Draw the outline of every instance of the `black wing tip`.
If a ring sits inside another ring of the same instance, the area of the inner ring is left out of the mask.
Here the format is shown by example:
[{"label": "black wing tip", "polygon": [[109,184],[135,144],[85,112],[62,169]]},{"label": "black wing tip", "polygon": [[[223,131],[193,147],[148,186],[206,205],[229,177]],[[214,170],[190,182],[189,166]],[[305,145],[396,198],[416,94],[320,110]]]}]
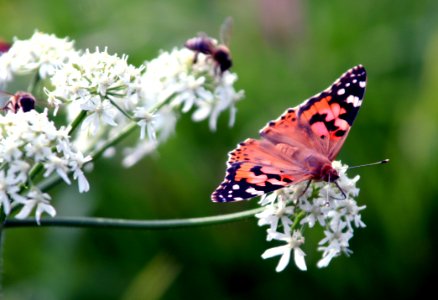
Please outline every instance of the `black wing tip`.
[{"label": "black wing tip", "polygon": [[347,75],[348,73],[353,74],[359,76],[366,76],[367,72],[365,68],[362,64],[359,64],[355,66],[354,67],[347,71]]},{"label": "black wing tip", "polygon": [[[238,200],[226,193],[229,189],[228,185],[229,187],[230,182],[226,179],[225,179],[212,194],[211,197],[212,202],[219,203],[230,202]],[[227,177],[228,175],[228,171],[226,175]]]},{"label": "black wing tip", "polygon": [[211,195],[211,200],[214,202],[224,203],[225,202],[235,202],[244,200],[248,200],[261,195],[263,192],[252,189],[250,184],[249,184],[244,181],[237,182],[233,179],[236,174],[232,173],[236,171],[232,168],[229,168],[227,171],[226,176],[224,180]]},{"label": "black wing tip", "polygon": [[214,192],[211,196],[211,201],[217,203],[221,203],[226,202],[225,198],[224,200],[220,195],[219,196],[217,192]]},{"label": "black wing tip", "polygon": [[211,197],[211,201],[215,203],[220,203],[233,202],[242,200],[246,200],[247,199],[232,197],[228,197],[228,198],[221,193],[222,189],[223,191],[222,185],[221,187],[216,190],[216,191],[212,193]]}]

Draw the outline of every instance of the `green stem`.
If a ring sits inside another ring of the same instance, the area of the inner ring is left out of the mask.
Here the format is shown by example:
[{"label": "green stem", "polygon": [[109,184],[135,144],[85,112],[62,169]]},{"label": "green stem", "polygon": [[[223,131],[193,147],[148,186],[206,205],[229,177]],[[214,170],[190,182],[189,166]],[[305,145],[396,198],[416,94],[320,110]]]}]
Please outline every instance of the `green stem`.
[{"label": "green stem", "polygon": [[58,176],[53,176],[49,178],[38,184],[38,189],[42,191],[43,192],[47,192],[62,182],[63,182],[62,178]]},{"label": "green stem", "polygon": [[42,163],[37,163],[37,164],[33,166],[29,173],[29,184],[43,169],[44,168]]},{"label": "green stem", "polygon": [[[118,135],[111,139],[102,146],[89,154],[92,156],[92,160],[89,162],[94,161],[98,158],[109,148],[113,146],[125,138],[130,134],[136,129],[138,128],[138,127],[137,123],[133,122],[125,127]],[[158,103],[149,109],[149,113],[153,113],[161,108],[167,101],[168,100]],[[169,97],[170,98],[173,96]]]},{"label": "green stem", "polygon": [[101,218],[79,217],[64,217],[40,220],[40,225],[38,226],[35,219],[18,220],[14,219],[5,221],[3,227],[6,229],[11,228],[30,227],[67,227],[71,228],[75,227],[86,228],[102,228],[151,230],[174,229],[212,225],[237,221],[253,217],[257,213],[261,212],[264,208],[262,207],[246,211],[236,213],[221,215],[207,217],[180,219],[154,220],[131,220],[121,219]]},{"label": "green stem", "polygon": [[129,120],[134,121],[134,119],[124,110],[116,103],[113,100],[109,99],[108,99],[113,106],[117,108],[116,109],[120,111],[123,115],[129,119]]},{"label": "green stem", "polygon": [[296,228],[299,223],[303,218],[305,216],[305,212],[304,211],[300,211],[296,217],[295,218],[293,223],[291,227],[291,230],[297,229]]},{"label": "green stem", "polygon": [[41,78],[40,78],[38,70],[37,70],[33,77],[28,86],[27,91],[32,94],[35,94],[35,89],[37,85]]},{"label": "green stem", "polygon": [[125,138],[136,129],[138,128],[138,127],[137,123],[132,123],[127,126],[116,136],[109,140],[102,146],[95,150],[90,153],[92,160],[88,162],[94,161],[100,157],[107,149],[113,146],[118,143]]},{"label": "green stem", "polygon": [[4,223],[6,216],[3,210],[4,209],[0,207],[1,211],[0,212],[0,296],[1,296],[3,289],[2,279],[3,271],[3,257],[4,239],[4,233],[3,231],[4,227]]},{"label": "green stem", "polygon": [[81,110],[81,111],[76,117],[73,121],[70,126],[70,131],[69,129],[68,135],[71,136],[71,135],[77,128],[80,124],[85,118],[87,114],[87,111]]}]

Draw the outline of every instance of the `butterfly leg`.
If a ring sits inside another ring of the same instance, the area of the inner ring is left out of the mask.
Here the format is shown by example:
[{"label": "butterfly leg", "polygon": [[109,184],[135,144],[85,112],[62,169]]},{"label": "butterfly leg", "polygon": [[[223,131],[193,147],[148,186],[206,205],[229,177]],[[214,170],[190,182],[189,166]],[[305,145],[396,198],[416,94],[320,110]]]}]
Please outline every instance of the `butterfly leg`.
[{"label": "butterfly leg", "polygon": [[310,186],[312,180],[308,180],[306,187],[304,189],[297,198],[297,201],[305,194]]},{"label": "butterfly leg", "polygon": [[337,181],[334,181],[335,184],[339,190],[342,194],[344,198],[342,199],[335,198],[333,199],[339,200],[343,200],[347,199],[347,195],[346,194],[343,190],[339,185]]}]

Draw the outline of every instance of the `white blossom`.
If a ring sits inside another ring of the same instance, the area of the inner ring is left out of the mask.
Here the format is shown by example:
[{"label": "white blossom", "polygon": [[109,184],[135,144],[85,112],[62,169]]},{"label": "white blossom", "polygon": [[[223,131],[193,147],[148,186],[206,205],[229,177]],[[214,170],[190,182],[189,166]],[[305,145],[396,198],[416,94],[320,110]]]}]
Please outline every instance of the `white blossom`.
[{"label": "white blossom", "polygon": [[[142,71],[143,67],[137,68],[127,62],[128,57],[123,54],[120,58],[117,54],[111,55],[106,48],[101,52],[98,47],[93,53],[88,49],[83,53],[73,58],[67,63],[62,65],[50,80],[55,89],[46,91],[51,103],[58,106],[62,103],[73,103],[73,109],[77,109],[78,105],[84,109],[88,107],[96,107],[96,102],[102,103],[106,100],[110,100],[122,107],[131,107],[132,105],[130,97],[137,92],[139,77]],[[100,107],[102,110],[110,106]]]},{"label": "white blossom", "polygon": [[79,152],[71,152],[69,155],[69,167],[70,169],[73,173],[73,178],[78,181],[78,188],[80,193],[86,192],[89,191],[90,186],[88,181],[85,176],[84,172],[82,170],[85,164],[91,161],[92,157],[88,155],[89,156],[84,156],[83,153]]},{"label": "white blossom", "polygon": [[15,74],[28,74],[38,69],[39,77],[43,79],[47,78],[53,75],[58,68],[79,54],[74,48],[74,42],[67,39],[68,38],[61,39],[52,34],[47,34],[36,31],[30,39],[24,40],[15,39],[11,47],[7,52],[0,56],[0,83],[10,82]]},{"label": "white blossom", "polygon": [[215,131],[217,118],[223,110],[234,108],[235,103],[244,97],[243,91],[236,92],[234,85],[237,79],[237,75],[230,72],[225,72],[220,76],[216,75],[214,61],[199,52],[196,63],[194,61],[194,57],[195,53],[189,49],[183,48],[161,53],[159,57],[151,61],[146,63],[146,70],[141,79],[141,89],[142,97],[147,104],[164,102],[170,100],[170,105],[176,107],[181,107],[182,113],[188,113],[194,106],[195,110],[192,116],[194,121],[200,121],[210,117],[210,129]]},{"label": "white blossom", "polygon": [[45,90],[49,103],[55,107],[54,114],[61,108],[66,108],[69,123],[71,122],[84,110],[87,114],[81,125],[82,130],[76,133],[73,142],[80,150],[89,150],[94,148],[99,144],[118,134],[133,120],[134,110],[138,101],[138,93],[140,77],[143,71],[143,66],[138,68],[128,63],[128,59],[126,55],[109,54],[106,48],[102,52],[98,47],[94,52],[87,50],[62,66],[50,80],[54,88]]},{"label": "white blossom", "polygon": [[111,104],[109,100],[102,100],[100,96],[92,96],[85,103],[81,105],[81,109],[88,112],[88,114],[82,124],[82,128],[93,135],[97,135],[96,134],[100,128],[101,124],[107,124],[111,126],[117,126],[115,120],[117,112],[116,108]]},{"label": "white blossom", "polygon": [[300,224],[307,224],[310,228],[314,227],[315,223],[318,222],[321,226],[325,226],[327,215],[330,210],[330,208],[326,201],[321,198],[317,198],[312,201],[308,201],[307,199],[303,199],[299,206],[302,211],[306,212],[306,217],[301,220]]},{"label": "white blossom", "polygon": [[327,267],[333,258],[339,255],[339,251],[336,249],[331,249],[329,248],[325,251],[324,251],[322,259],[319,260],[316,267],[321,268]]},{"label": "white blossom", "polygon": [[[6,214],[15,213],[15,208],[21,208],[16,217],[24,218],[34,211],[38,222],[42,213],[55,214],[54,208],[50,205],[48,195],[37,189],[30,175],[37,169],[45,178],[55,174],[68,184],[77,180],[79,192],[87,192],[90,187],[83,169],[92,158],[82,153],[89,153],[106,146],[109,140],[116,139],[137,124],[140,130],[140,139],[132,146],[124,149],[123,165],[132,166],[144,156],[152,152],[174,132],[177,120],[181,114],[191,114],[193,121],[208,120],[209,128],[216,131],[218,116],[228,109],[230,113],[229,124],[233,125],[236,112],[235,104],[244,97],[244,93],[235,89],[237,75],[229,71],[218,73],[216,62],[207,55],[199,53],[195,62],[195,52],[185,48],[160,53],[157,58],[151,60],[138,67],[129,64],[127,55],[110,54],[107,49],[76,51],[73,42],[67,38],[61,39],[45,33],[37,32],[28,40],[15,40],[11,48],[0,57],[0,87],[21,74],[37,74],[37,79],[46,79],[34,87],[41,88],[47,97],[47,102],[59,122],[67,121],[68,126],[60,128],[49,120],[47,110],[40,114],[35,111],[13,114],[9,112],[0,117],[0,206]],[[292,213],[291,207],[278,206],[276,213],[284,229],[290,226],[288,215]],[[80,124],[71,138],[70,134],[76,125]],[[273,222],[271,228],[277,227]]]},{"label": "white blossom", "polygon": [[280,221],[284,231],[288,232],[292,224],[291,217],[294,212],[294,206],[287,206],[287,202],[280,199],[277,201],[268,205],[265,210],[255,215],[259,219],[258,224],[260,226],[269,225],[267,240],[272,240],[272,234],[277,232],[277,229]]},{"label": "white blossom", "polygon": [[294,250],[294,260],[296,265],[299,269],[303,271],[308,270],[304,259],[305,255],[304,251],[300,247],[304,242],[304,238],[300,231],[295,231],[291,234],[286,234],[276,233],[275,240],[283,241],[287,244],[280,246],[274,247],[266,250],[262,255],[263,260],[264,259],[282,255],[276,268],[276,271],[279,272],[283,271],[289,263],[291,251]]},{"label": "white blossom", "polygon": [[324,267],[328,265],[332,258],[336,257],[343,252],[347,255],[351,254],[352,252],[349,248],[349,241],[353,236],[353,231],[348,229],[347,223],[342,221],[337,222],[331,222],[330,226],[324,231],[325,237],[319,242],[319,246],[320,245],[328,244],[326,246],[322,246],[317,249],[323,252],[323,257],[318,263],[318,267]]},{"label": "white blossom", "polygon": [[155,121],[155,115],[148,110],[147,108],[143,107],[137,107],[134,112],[134,117],[140,120],[136,123],[141,127],[140,134],[140,139],[143,140],[145,136],[145,131],[147,131],[148,139],[151,141],[156,141]]},{"label": "white blossom", "polygon": [[35,210],[35,218],[38,225],[40,224],[41,214],[46,213],[53,217],[56,215],[56,211],[54,207],[49,204],[51,199],[49,195],[45,193],[43,193],[39,190],[35,188],[30,191],[27,195],[28,198],[24,201],[23,206],[20,212],[15,215],[15,218],[19,219],[23,219],[28,217],[33,210]]},{"label": "white blossom", "polygon": [[54,208],[49,204],[50,196],[41,192],[34,184],[30,190],[22,189],[32,181],[29,175],[31,167],[40,164],[44,171],[42,176],[47,177],[55,173],[70,185],[69,173],[73,173],[73,178],[79,182],[79,192],[87,191],[90,187],[81,169],[91,158],[77,151],[71,143],[67,130],[63,127],[57,129],[52,121],[48,120],[47,109],[42,114],[34,110],[27,112],[20,111],[16,113],[8,112],[4,115],[0,115],[0,206],[6,215],[10,214],[12,207],[23,206],[16,216],[18,218],[26,218],[34,209],[37,223],[43,211],[53,216],[55,212]]},{"label": "white blossom", "polygon": [[318,225],[324,228],[324,236],[319,243],[318,250],[322,252],[322,259],[317,263],[317,267],[326,267],[334,257],[344,254],[348,255],[352,252],[349,247],[349,240],[354,236],[354,228],[366,227],[359,214],[366,206],[359,206],[353,197],[357,197],[359,190],[356,186],[359,176],[350,179],[346,174],[347,166],[336,161],[332,163],[333,168],[337,170],[339,177],[335,183],[319,182],[303,182],[289,186],[262,197],[260,203],[265,209],[256,215],[259,226],[269,226],[267,230],[267,241],[278,240],[287,241],[286,245],[269,249],[264,253],[263,258],[282,255],[276,271],[284,270],[289,260],[290,252],[297,240],[301,241],[295,251],[297,265],[301,270],[304,263],[304,254],[299,247],[305,239],[297,239],[297,226],[312,228]]},{"label": "white blossom", "polygon": [[[126,166],[131,166],[137,162],[144,156],[154,151],[160,143],[166,140],[174,130],[179,111],[184,114],[193,111],[192,118],[195,122],[209,118],[209,126],[211,130],[215,130],[218,117],[223,110],[230,109],[230,126],[234,123],[236,109],[234,104],[243,98],[243,91],[236,92],[234,85],[238,76],[228,71],[219,76],[215,70],[215,62],[204,55],[200,53],[195,64],[194,59],[195,53],[187,48],[182,49],[175,49],[169,52],[161,52],[158,57],[145,63],[145,71],[140,78],[137,102],[134,109],[134,115],[140,128],[140,140],[134,147],[130,147],[124,150],[125,157],[122,163]],[[147,134],[148,140],[144,139]]]}]

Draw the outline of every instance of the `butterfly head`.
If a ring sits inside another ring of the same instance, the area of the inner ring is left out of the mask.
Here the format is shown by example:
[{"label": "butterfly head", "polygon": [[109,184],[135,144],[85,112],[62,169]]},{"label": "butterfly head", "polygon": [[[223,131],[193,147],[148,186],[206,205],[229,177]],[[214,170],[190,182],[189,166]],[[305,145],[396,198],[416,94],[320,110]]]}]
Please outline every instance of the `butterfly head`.
[{"label": "butterfly head", "polygon": [[319,178],[314,178],[317,179],[328,182],[333,182],[339,178],[339,174],[338,174],[337,170],[332,167],[331,164],[324,164],[321,169],[319,176]]}]

